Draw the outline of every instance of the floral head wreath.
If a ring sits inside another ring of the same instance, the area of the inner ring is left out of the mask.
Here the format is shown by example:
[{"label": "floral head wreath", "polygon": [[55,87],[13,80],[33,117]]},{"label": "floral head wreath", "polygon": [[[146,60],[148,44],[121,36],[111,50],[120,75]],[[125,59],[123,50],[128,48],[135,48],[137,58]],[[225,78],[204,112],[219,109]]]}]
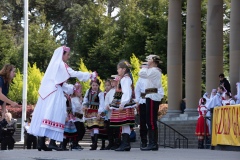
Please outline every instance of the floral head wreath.
[{"label": "floral head wreath", "polygon": [[79,93],[81,92],[82,87],[80,83],[78,82],[76,82],[74,86],[75,86],[74,91],[74,92]]},{"label": "floral head wreath", "polygon": [[63,46],[63,51],[70,52],[70,48],[65,46]]}]

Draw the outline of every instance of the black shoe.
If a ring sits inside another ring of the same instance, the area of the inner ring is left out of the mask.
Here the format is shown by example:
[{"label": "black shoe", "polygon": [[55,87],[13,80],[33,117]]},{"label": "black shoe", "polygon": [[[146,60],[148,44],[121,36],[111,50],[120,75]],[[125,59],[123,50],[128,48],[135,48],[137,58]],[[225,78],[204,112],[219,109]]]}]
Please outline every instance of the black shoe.
[{"label": "black shoe", "polygon": [[65,139],[64,138],[62,143],[61,141],[59,148],[60,148],[64,151],[68,151],[67,147],[66,149],[67,144],[67,140]]},{"label": "black shoe", "polygon": [[149,141],[149,145],[148,143],[147,147],[140,149],[143,151],[148,151],[152,150],[153,151],[157,151],[158,149],[158,145],[156,144],[155,137],[156,132],[154,130],[150,130],[148,131]]},{"label": "black shoe", "polygon": [[52,139],[51,138],[48,148],[53,149],[57,151],[63,151],[61,147],[60,149],[56,144],[56,141]]},{"label": "black shoe", "polygon": [[107,147],[106,146],[104,150],[110,150],[113,146],[113,136],[112,135],[108,135],[108,139],[109,143]]},{"label": "black shoe", "polygon": [[[111,149],[113,146],[113,142],[109,142],[108,146],[107,147],[106,146],[104,150],[111,150]],[[117,149],[119,147],[114,148]]]},{"label": "black shoe", "polygon": [[142,135],[141,138],[140,150],[143,150],[141,149],[147,147],[147,135]]},{"label": "black shoe", "polygon": [[147,147],[147,143],[143,143],[142,141],[140,148],[141,151],[143,148]]},{"label": "black shoe", "polygon": [[47,151],[52,151],[52,149],[49,149],[45,144],[45,137],[38,137],[38,143],[37,147],[38,151],[42,151],[40,150]]},{"label": "black shoe", "polygon": [[131,148],[130,143],[130,135],[126,133],[123,133],[122,136],[122,142],[120,146],[118,146],[120,147],[114,150],[116,151],[130,151]]}]

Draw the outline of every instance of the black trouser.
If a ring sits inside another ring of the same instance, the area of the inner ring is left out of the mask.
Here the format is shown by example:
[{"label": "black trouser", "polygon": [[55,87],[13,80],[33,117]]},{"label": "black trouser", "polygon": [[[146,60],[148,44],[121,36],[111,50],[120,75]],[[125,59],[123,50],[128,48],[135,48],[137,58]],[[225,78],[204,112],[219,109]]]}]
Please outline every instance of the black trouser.
[{"label": "black trouser", "polygon": [[141,141],[142,139],[147,137],[147,128],[146,113],[146,104],[144,103],[145,104],[140,104],[139,107],[140,124],[140,133]]},{"label": "black trouser", "polygon": [[1,142],[1,150],[7,150],[7,146],[8,148],[8,150],[12,150],[14,147],[15,140],[14,140],[12,136],[7,136],[9,137],[3,137],[2,141]]},{"label": "black trouser", "polygon": [[73,123],[75,124],[77,130],[78,136],[77,141],[78,141],[82,140],[85,134],[86,130],[83,122],[80,122],[78,121]]},{"label": "black trouser", "polygon": [[156,130],[157,128],[158,113],[160,102],[161,101],[154,101],[149,98],[146,98],[146,120],[148,128],[148,130]]},{"label": "black trouser", "polygon": [[36,149],[37,143],[37,137],[33,135],[27,133],[26,136],[26,141],[27,149],[31,149],[31,146],[33,146],[32,149]]}]

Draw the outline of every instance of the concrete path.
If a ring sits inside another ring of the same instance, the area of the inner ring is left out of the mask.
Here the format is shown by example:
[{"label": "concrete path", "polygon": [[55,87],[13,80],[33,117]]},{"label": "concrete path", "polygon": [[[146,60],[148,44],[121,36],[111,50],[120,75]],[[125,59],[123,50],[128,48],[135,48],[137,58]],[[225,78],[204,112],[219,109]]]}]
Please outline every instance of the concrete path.
[{"label": "concrete path", "polygon": [[81,151],[62,151],[56,152],[58,151],[46,152],[42,151],[40,152],[36,150],[20,150],[0,151],[0,160],[240,160],[240,152],[229,151],[225,151],[200,149],[166,149],[160,148],[159,151],[141,151],[137,148],[133,148],[130,152],[103,151],[98,150],[94,151],[89,151],[89,149],[85,149]]}]

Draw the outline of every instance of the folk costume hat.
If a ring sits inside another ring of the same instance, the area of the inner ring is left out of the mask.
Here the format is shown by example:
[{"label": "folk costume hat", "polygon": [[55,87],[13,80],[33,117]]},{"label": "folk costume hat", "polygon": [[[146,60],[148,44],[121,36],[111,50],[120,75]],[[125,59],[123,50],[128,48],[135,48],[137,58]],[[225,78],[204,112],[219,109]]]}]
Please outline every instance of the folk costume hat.
[{"label": "folk costume hat", "polygon": [[150,55],[146,57],[146,61],[149,62],[147,61],[152,61],[160,63],[162,63],[162,61],[160,61],[160,57],[156,55]]},{"label": "folk costume hat", "polygon": [[148,65],[148,62],[142,62],[141,65]]},{"label": "folk costume hat", "polygon": [[121,80],[120,79],[118,75],[111,75],[111,80],[117,81]]},{"label": "folk costume hat", "polygon": [[38,92],[41,98],[44,99],[49,95],[57,90],[57,86],[55,86],[64,82],[68,79],[70,78],[70,76],[67,70],[68,65],[64,62],[63,62],[62,58],[64,51],[66,52],[70,52],[70,48],[65,46],[61,46],[63,47],[60,47],[55,50],[50,62],[44,75]]}]

